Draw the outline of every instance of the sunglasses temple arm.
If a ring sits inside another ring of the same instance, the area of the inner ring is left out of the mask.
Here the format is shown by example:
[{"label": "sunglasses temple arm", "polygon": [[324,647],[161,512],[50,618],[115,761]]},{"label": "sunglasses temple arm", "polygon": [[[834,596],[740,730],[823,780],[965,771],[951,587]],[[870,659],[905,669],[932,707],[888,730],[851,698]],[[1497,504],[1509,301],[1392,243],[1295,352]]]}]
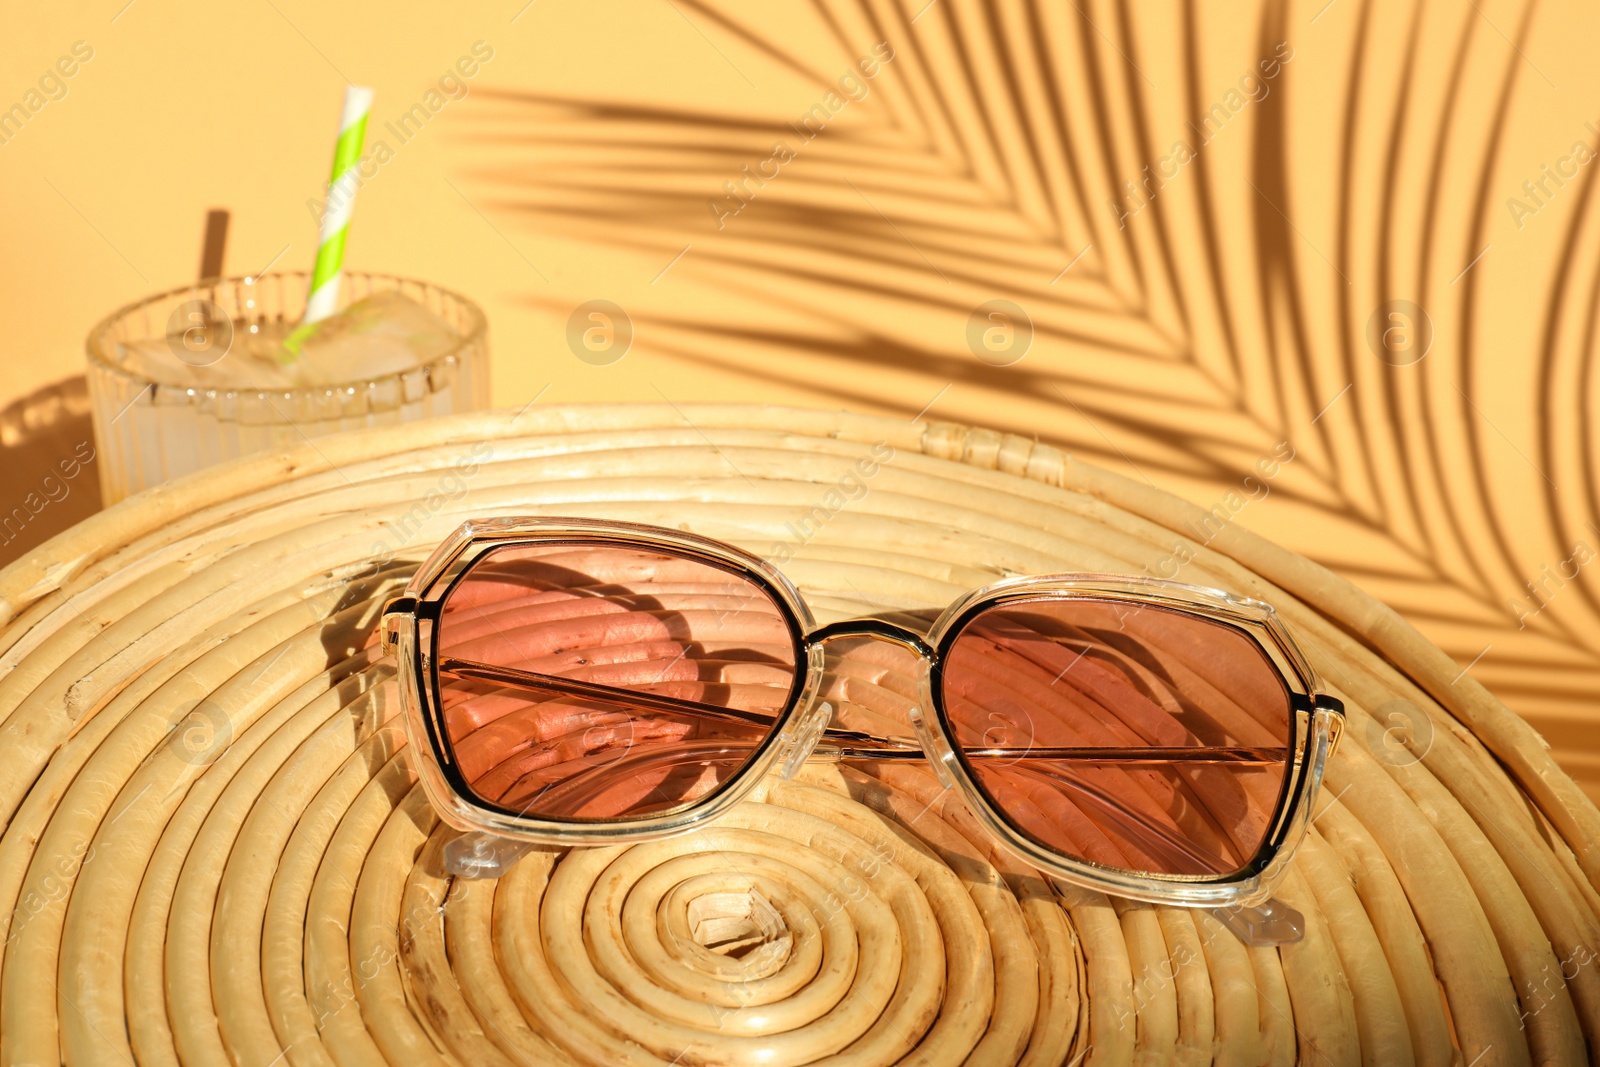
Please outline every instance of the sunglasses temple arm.
[{"label": "sunglasses temple arm", "polygon": [[[569,695],[612,702],[630,702],[674,715],[694,714],[771,730],[776,716],[639,691],[514,669],[470,660],[445,658],[438,664],[441,672],[518,688],[560,692]],[[1286,749],[1231,747],[1052,747],[1030,746],[1019,748],[989,748],[965,750],[967,759],[980,762],[1032,759],[1128,766],[1185,763],[1264,765],[1286,760]],[[927,756],[920,744],[909,739],[894,738],[829,727],[807,757],[826,762],[850,761],[925,760]]]},{"label": "sunglasses temple arm", "polygon": [[[693,714],[770,729],[776,720],[774,715],[538,673],[447,656],[438,663],[442,673],[524,689],[559,692],[568,695],[617,703],[630,703],[675,715]],[[1089,747],[1061,748],[1027,746],[1019,748],[984,748],[964,751],[968,759],[986,761],[1028,758],[1130,765],[1178,762],[1246,764],[1268,764],[1285,760],[1287,750],[1258,748],[1129,747],[1125,748]],[[921,746],[909,738],[894,738],[828,726],[812,756],[823,761],[862,761],[926,758]]]},{"label": "sunglasses temple arm", "polygon": [[[1059,747],[1027,746],[1016,748],[991,748],[967,750],[962,753],[969,760],[978,762],[999,761],[1012,763],[1025,759],[1038,759],[1080,763],[1164,766],[1175,762],[1204,764],[1271,765],[1285,762],[1288,749],[1278,748],[1213,747]],[[813,755],[820,759],[852,761],[922,758],[922,747],[898,739],[872,738],[893,747],[884,747],[820,744]],[[830,730],[826,736],[831,740],[837,732]]]}]

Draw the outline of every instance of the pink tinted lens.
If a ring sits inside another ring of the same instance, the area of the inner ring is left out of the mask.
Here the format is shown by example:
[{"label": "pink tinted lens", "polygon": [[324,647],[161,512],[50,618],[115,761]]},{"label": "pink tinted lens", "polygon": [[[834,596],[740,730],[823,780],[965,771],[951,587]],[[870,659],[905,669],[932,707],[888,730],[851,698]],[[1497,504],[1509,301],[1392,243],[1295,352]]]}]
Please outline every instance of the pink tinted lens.
[{"label": "pink tinted lens", "polygon": [[1291,735],[1290,696],[1278,672],[1257,644],[1232,626],[1166,608],[1107,600],[1061,599],[1000,606],[983,611],[961,630],[944,663],[942,691],[953,734],[979,786],[1014,829],[1064,856],[1135,872],[1217,876],[1241,870],[1259,853],[1279,804],[1288,767]]},{"label": "pink tinted lens", "polygon": [[733,571],[661,550],[620,544],[550,543],[501,547],[486,553],[444,599],[438,633],[439,693],[451,753],[469,792],[481,802],[518,814],[569,820],[629,819],[676,809],[715,792],[746,766],[788,705],[797,683],[796,646],[787,614],[764,588]]}]

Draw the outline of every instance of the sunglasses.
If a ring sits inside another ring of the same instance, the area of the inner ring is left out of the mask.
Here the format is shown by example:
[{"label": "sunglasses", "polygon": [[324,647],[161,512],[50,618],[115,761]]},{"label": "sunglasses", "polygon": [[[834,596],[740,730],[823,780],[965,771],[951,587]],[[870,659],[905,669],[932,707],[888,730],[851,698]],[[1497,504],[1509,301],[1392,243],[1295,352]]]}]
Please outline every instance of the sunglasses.
[{"label": "sunglasses", "polygon": [[[1010,578],[967,594],[940,612],[893,611],[818,624],[793,585],[768,562],[724,543],[668,528],[574,518],[510,518],[467,522],[436,550],[383,615],[383,647],[396,655],[407,730],[427,795],[443,820],[457,829],[547,846],[596,845],[643,841],[700,827],[739,803],[769,771],[793,776],[805,761],[925,760],[1001,846],[1038,869],[1071,884],[1141,901],[1222,909],[1261,904],[1303,837],[1327,757],[1342,731],[1344,708],[1317,688],[1313,672],[1271,606],[1222,592],[1165,581],[1089,574]],[[873,653],[854,673],[828,646],[844,641]],[[895,668],[888,645],[911,653],[917,673]]]}]

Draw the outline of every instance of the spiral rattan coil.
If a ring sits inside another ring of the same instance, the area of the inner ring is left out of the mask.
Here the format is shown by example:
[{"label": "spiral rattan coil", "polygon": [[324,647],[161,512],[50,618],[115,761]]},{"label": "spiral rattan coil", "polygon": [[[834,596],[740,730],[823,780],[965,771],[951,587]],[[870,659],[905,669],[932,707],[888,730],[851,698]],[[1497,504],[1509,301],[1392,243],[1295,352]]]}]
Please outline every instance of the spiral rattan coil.
[{"label": "spiral rattan coil", "polygon": [[[157,489],[85,522],[0,574],[0,931],[0,1062],[7,1064],[393,1064],[950,1063],[1505,1064],[1593,1062],[1600,1045],[1600,818],[1528,727],[1390,611],[1327,572],[1230,524],[1199,544],[1191,534],[1200,509],[1031,441],[963,427],[782,408],[654,405],[539,408],[367,432],[243,461]],[[465,517],[523,513],[599,515],[681,527],[774,555],[814,604],[936,605],[1005,574],[1072,570],[1143,573],[1188,555],[1180,577],[1268,599],[1281,609],[1351,718],[1312,831],[1280,895],[1308,918],[1304,941],[1250,949],[1204,913],[1144,906],[1053,886],[995,850],[961,805],[919,767],[865,772],[815,764],[701,833],[640,846],[529,855],[500,880],[450,880],[438,862],[448,837],[415,785],[386,663],[372,645],[376,613],[427,550]],[[875,448],[882,462],[865,478],[855,461]]]}]

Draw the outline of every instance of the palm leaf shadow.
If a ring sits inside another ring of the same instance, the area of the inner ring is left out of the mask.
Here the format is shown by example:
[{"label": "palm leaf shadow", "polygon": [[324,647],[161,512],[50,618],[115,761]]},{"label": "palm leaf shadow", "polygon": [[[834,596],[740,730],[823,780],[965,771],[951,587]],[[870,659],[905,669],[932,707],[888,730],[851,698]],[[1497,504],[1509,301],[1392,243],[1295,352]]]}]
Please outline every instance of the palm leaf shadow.
[{"label": "palm leaf shadow", "polygon": [[[1512,47],[1494,61],[1468,60],[1480,18],[1468,5],[1446,45],[1428,52],[1418,11],[1361,3],[1344,65],[1345,90],[1333,136],[1339,161],[1324,191],[1296,158],[1293,68],[1251,110],[1238,136],[1243,172],[1203,146],[1171,185],[1138,185],[1174,116],[1204,116],[1218,95],[1215,63],[1203,56],[1194,3],[1069,5],[990,2],[925,6],[870,0],[812,4],[832,51],[793,45],[739,9],[683,0],[683,10],[823,93],[876,40],[894,40],[895,54],[867,95],[812,136],[790,119],[757,120],[726,112],[497,92],[473,135],[514,152],[515,162],[472,175],[498,208],[541,230],[667,262],[693,246],[679,269],[773,315],[781,325],[740,323],[698,308],[648,317],[655,350],[766,385],[805,389],[851,407],[915,415],[943,385],[971,401],[952,417],[1007,426],[1138,478],[1208,485],[1220,497],[1280,440],[1293,440],[1300,457],[1273,494],[1316,520],[1289,545],[1371,587],[1467,664],[1489,647],[1480,675],[1569,751],[1567,723],[1600,685],[1600,600],[1584,583],[1527,619],[1510,603],[1539,565],[1584,536],[1598,497],[1581,398],[1590,390],[1593,297],[1559,275],[1528,353],[1547,422],[1578,426],[1582,485],[1541,487],[1537,530],[1503,513],[1488,451],[1497,443],[1472,382],[1480,299],[1452,289],[1446,259],[1480,238],[1491,168],[1501,145],[1534,9],[1524,7]],[[1447,311],[1456,343],[1416,368],[1390,365],[1367,350],[1366,328],[1373,311],[1410,295]],[[979,303],[998,296],[1023,307],[1032,321],[1034,349],[1013,366],[990,367],[965,349],[965,325]],[[1404,216],[1399,160],[1413,129],[1430,127],[1423,172],[1433,189],[1458,179],[1474,190],[1474,219],[1445,221],[1433,196],[1419,219]],[[1256,12],[1250,64],[1307,27],[1304,15],[1269,0]],[[1411,90],[1435,52],[1446,57],[1449,78],[1436,115]],[[917,387],[888,397],[854,384],[848,368],[869,364]],[[1499,85],[1490,114],[1473,114],[1460,89],[1476,76]],[[1563,256],[1570,264],[1596,183],[1588,174]],[[1401,62],[1389,68],[1371,55],[1378,34],[1399,34]],[[1377,225],[1359,225],[1356,192],[1381,189]],[[1393,97],[1363,104],[1361,86],[1380,77],[1397,83]],[[1144,28],[1163,18],[1180,27],[1176,53]],[[1570,444],[1543,435],[1536,449],[1545,470]],[[985,416],[981,403],[1017,402],[1022,422]],[[758,169],[780,141],[795,154],[776,174]],[[1482,132],[1464,148],[1445,146],[1464,124]],[[1319,215],[1331,220],[1335,241],[1317,242]],[[1356,145],[1380,145],[1376,172]],[[1558,390],[1557,365],[1581,384]],[[529,299],[564,315],[560,300]]]}]

